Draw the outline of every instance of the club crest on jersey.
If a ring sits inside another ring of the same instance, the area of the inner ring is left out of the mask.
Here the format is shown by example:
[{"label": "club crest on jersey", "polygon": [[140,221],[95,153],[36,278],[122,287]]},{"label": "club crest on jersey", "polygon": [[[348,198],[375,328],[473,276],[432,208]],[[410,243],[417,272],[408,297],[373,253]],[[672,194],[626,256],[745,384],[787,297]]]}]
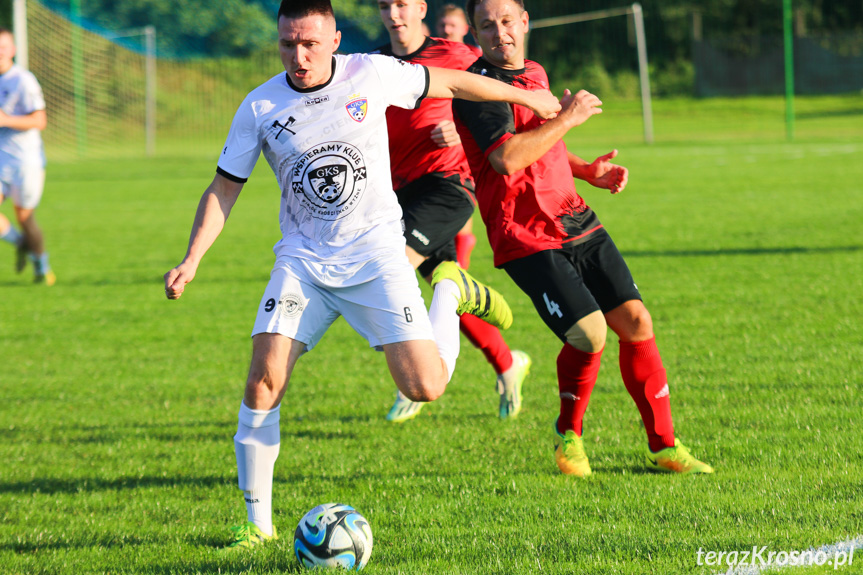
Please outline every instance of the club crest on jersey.
[{"label": "club crest on jersey", "polygon": [[362,198],[367,182],[366,165],[362,153],[354,146],[344,142],[335,141],[319,144],[306,151],[290,169],[291,189],[295,197],[314,218],[329,221],[337,220],[351,213]]},{"label": "club crest on jersey", "polygon": [[345,106],[351,118],[357,122],[361,122],[365,119],[367,112],[368,102],[367,98],[358,97],[356,94]]},{"label": "club crest on jersey", "polygon": [[317,197],[326,202],[334,202],[339,198],[344,190],[345,181],[347,172],[347,166],[336,164],[334,165],[322,166],[309,171],[308,175],[309,181]]}]

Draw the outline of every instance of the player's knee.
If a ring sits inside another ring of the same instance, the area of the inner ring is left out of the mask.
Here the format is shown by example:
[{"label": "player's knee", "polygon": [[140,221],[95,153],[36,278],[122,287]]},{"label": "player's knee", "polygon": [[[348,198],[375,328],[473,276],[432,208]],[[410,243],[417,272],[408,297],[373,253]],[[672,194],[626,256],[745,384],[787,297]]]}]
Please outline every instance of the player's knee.
[{"label": "player's knee", "polygon": [[653,326],[651,316],[641,300],[630,300],[610,311],[606,316],[608,324],[619,337],[623,341],[635,342],[647,340],[653,337]]},{"label": "player's knee", "polygon": [[35,222],[34,213],[35,210],[30,208],[16,208],[15,213],[16,219],[19,223],[23,225],[27,225]]},{"label": "player's knee", "polygon": [[653,328],[652,319],[649,312],[642,302],[638,301],[629,306],[625,338],[630,341],[640,341],[650,339],[653,335]]},{"label": "player's knee", "polygon": [[601,311],[595,311],[576,322],[566,333],[566,339],[568,343],[578,350],[589,353],[596,353],[603,350],[606,342],[607,327],[605,319]]},{"label": "player's knee", "polygon": [[272,370],[268,369],[264,366],[260,366],[251,368],[247,381],[244,398],[249,406],[254,406],[269,405],[277,400],[286,384],[286,377],[284,373],[276,373]]},{"label": "player's knee", "polygon": [[397,382],[399,388],[404,395],[412,401],[421,402],[430,402],[440,397],[443,393],[446,386],[445,382],[435,380],[420,378],[409,381]]}]

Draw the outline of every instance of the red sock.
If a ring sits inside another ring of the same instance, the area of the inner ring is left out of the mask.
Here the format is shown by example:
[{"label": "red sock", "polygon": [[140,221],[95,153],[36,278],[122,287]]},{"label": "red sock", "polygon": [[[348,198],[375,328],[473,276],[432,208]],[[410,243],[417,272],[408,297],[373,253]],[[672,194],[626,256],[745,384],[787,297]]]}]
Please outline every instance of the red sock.
[{"label": "red sock", "polygon": [[471,233],[458,233],[455,238],[455,243],[458,263],[463,269],[467,269],[470,264],[470,259],[471,253],[477,241],[475,236]]},{"label": "red sock", "polygon": [[650,449],[655,452],[667,447],[674,447],[674,433],[670,407],[669,394],[666,374],[654,337],[649,340],[637,342],[620,342],[620,351],[619,358],[621,374],[628,391],[637,405],[646,429]]},{"label": "red sock", "polygon": [[511,351],[498,329],[475,316],[463,313],[460,317],[460,326],[461,330],[473,345],[483,352],[487,360],[493,367],[498,376],[511,367],[513,362]]},{"label": "red sock", "polygon": [[557,368],[559,388],[561,403],[560,414],[557,424],[559,433],[563,433],[569,429],[573,430],[581,437],[583,429],[583,419],[600,367],[602,352],[590,353],[579,350],[565,343],[557,359]]}]

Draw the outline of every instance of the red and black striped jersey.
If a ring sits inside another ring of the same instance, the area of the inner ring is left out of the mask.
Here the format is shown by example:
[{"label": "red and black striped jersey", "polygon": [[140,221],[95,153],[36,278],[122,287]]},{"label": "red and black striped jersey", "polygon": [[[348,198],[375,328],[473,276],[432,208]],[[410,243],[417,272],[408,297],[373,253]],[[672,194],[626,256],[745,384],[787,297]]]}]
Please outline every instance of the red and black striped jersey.
[{"label": "red and black striped jersey", "polygon": [[[417,109],[412,110],[390,107],[386,113],[388,129],[393,188],[397,190],[427,174],[438,173],[445,177],[458,175],[466,187],[473,189],[473,183],[462,146],[440,148],[431,138],[431,131],[443,120],[453,120],[451,100],[425,98]],[[468,45],[437,38],[427,38],[422,46],[414,53],[404,56],[393,55],[391,44],[378,49],[381,54],[393,56],[407,62],[433,67],[465,70],[478,59],[473,49]]]},{"label": "red and black striped jersey", "polygon": [[[495,266],[545,250],[561,248],[564,244],[585,242],[588,235],[602,227],[597,217],[576,191],[565,144],[560,140],[537,161],[524,169],[508,176],[497,173],[488,160],[489,154],[515,135],[534,129],[545,123],[529,109],[518,105],[498,102],[473,102],[454,99],[453,105],[455,120],[476,186],[476,197],[494,255]],[[544,69],[536,62],[526,60],[524,69],[510,70],[497,67],[481,58],[468,71],[500,80],[525,90],[549,89],[548,79]]]}]

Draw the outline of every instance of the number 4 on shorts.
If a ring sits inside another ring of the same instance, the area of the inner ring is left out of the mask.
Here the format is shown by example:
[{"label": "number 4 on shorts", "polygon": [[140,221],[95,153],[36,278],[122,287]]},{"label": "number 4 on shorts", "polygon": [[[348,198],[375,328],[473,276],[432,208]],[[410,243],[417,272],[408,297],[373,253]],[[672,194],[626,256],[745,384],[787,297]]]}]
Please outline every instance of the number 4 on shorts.
[{"label": "number 4 on shorts", "polygon": [[550,315],[557,315],[559,318],[563,318],[563,316],[559,306],[557,303],[549,299],[547,293],[543,293],[543,298],[547,307],[548,311]]}]

